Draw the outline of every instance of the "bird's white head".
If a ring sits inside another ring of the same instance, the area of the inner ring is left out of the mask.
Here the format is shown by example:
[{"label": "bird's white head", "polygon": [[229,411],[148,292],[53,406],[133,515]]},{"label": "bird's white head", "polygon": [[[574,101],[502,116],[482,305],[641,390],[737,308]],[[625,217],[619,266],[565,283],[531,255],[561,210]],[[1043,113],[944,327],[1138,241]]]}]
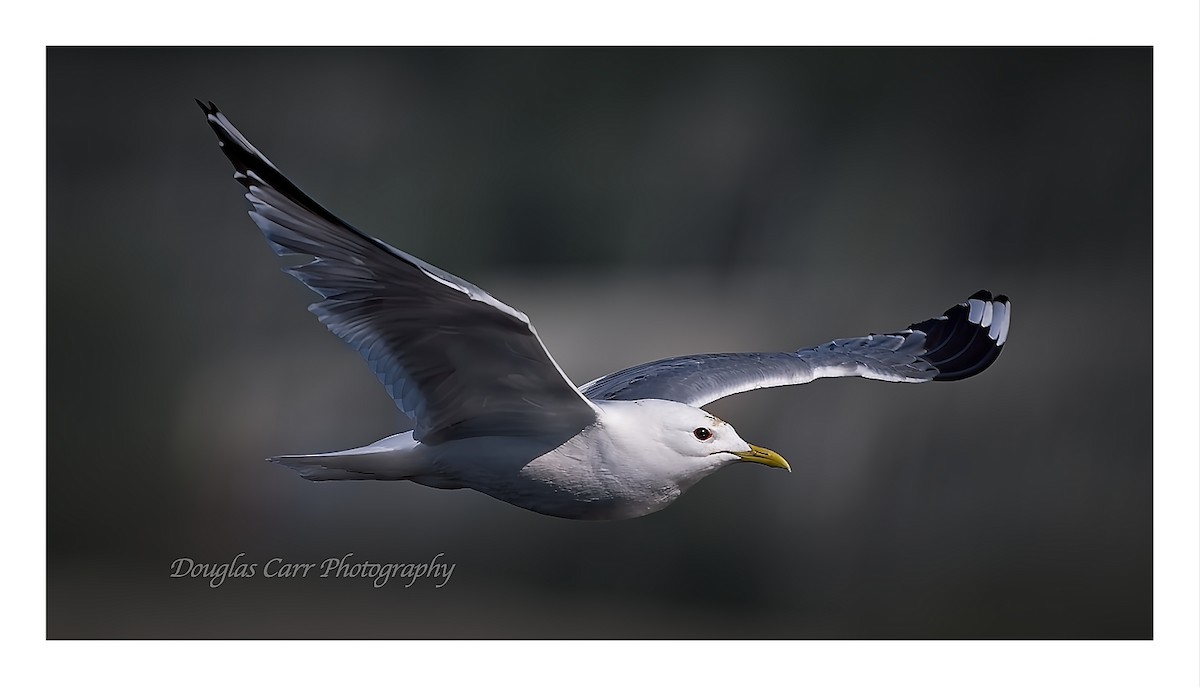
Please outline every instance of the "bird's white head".
[{"label": "bird's white head", "polygon": [[703,410],[689,405],[664,400],[645,399],[631,402],[608,402],[605,406],[606,415],[616,415],[615,422],[605,423],[613,437],[627,455],[641,459],[647,468],[671,474],[684,489],[724,465],[740,462],[751,462],[791,470],[787,461],[774,451],[753,445],[742,439],[731,425]]}]

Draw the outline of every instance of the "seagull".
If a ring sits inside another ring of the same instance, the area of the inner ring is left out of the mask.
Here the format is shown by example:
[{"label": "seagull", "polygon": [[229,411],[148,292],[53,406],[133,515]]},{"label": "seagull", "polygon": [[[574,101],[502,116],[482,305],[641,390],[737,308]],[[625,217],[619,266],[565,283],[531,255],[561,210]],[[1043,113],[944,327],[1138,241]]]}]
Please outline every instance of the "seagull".
[{"label": "seagull", "polygon": [[776,452],[746,442],[731,425],[701,408],[723,397],[762,388],[802,384],[826,377],[855,377],[894,382],[952,381],[974,376],[993,364],[1005,343],[1011,319],[1010,299],[981,290],[939,315],[895,332],[840,339],[792,351],[689,355],[652,361],[575,386],[551,356],[527,316],[480,288],[350,226],[305,194],[247,140],[214,104],[198,101],[251,206],[250,216],[276,254],[308,256],[312,261],[283,269],[322,298],[308,308],[324,326],[359,353],[414,428],[361,447],[335,452],[276,456],[267,460],[292,468],[308,480],[405,480],[440,489],[471,489],[529,511],[568,519],[615,520],[644,516],[667,507],[700,480],[726,465],[749,462],[791,471],[789,463]]}]

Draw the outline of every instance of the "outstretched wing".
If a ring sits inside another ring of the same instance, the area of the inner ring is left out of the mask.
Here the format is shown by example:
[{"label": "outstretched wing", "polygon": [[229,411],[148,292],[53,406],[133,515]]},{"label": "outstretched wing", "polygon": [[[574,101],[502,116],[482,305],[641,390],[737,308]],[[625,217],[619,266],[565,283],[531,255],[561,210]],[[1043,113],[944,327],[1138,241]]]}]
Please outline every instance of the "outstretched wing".
[{"label": "outstretched wing", "polygon": [[545,434],[549,432],[577,430],[595,421],[596,407],[576,390],[544,347],[526,315],[497,300],[482,289],[351,227],[304,194],[252,145],[212,103],[199,103],[235,171],[234,177],[247,188],[251,216],[277,254],[313,256],[311,263],[284,269],[325,299],[309,307],[330,330],[360,353],[400,409],[414,421],[414,438],[432,444],[471,436]]},{"label": "outstretched wing", "polygon": [[993,298],[990,292],[982,290],[935,318],[911,325],[901,332],[835,340],[821,345],[790,352],[708,354],[678,357],[642,364],[590,382],[579,389],[587,398],[595,400],[631,400],[649,398],[677,401],[699,407],[726,396],[757,389],[806,383],[819,378],[855,376],[892,382],[954,381],[980,373],[996,360],[1006,340],[1011,319],[1011,302],[1003,295]]}]

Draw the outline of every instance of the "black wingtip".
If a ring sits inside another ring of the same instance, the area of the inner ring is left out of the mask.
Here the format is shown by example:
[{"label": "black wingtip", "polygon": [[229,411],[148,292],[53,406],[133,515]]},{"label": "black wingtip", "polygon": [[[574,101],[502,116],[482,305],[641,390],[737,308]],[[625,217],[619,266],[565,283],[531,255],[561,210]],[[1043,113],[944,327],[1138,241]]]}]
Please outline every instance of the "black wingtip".
[{"label": "black wingtip", "polygon": [[231,123],[212,101],[206,102],[194,99],[206,115],[207,122],[216,135],[221,149],[233,165],[237,173],[242,176],[234,175],[246,186],[247,172],[254,172],[261,180],[273,175],[279,178],[267,180],[284,187],[292,185],[283,177],[269,160],[258,151]]},{"label": "black wingtip", "polygon": [[288,179],[260,152],[234,126],[212,101],[204,102],[196,99],[197,103],[205,113],[209,125],[216,135],[220,148],[235,169],[234,178],[247,188],[256,185],[270,187],[301,207],[326,220],[361,234],[347,223],[338,218],[304,193]]},{"label": "black wingtip", "polygon": [[926,336],[925,347],[927,352],[920,357],[939,371],[933,381],[954,381],[976,375],[994,363],[1006,342],[1011,320],[1011,301],[1004,295],[993,296],[989,290],[979,290],[963,302],[945,311],[943,316],[910,325],[910,329],[923,332]]}]

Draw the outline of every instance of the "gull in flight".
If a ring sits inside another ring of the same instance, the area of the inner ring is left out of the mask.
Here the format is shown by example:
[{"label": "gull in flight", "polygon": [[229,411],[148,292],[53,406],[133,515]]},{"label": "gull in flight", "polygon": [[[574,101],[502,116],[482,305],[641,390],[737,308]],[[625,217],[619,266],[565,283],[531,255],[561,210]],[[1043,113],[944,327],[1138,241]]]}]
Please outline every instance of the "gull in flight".
[{"label": "gull in flight", "polygon": [[250,216],[277,254],[309,256],[313,260],[284,270],[322,297],[309,308],[330,331],[358,352],[415,428],[362,447],[329,453],[280,456],[268,459],[293,469],[309,480],[407,480],[435,488],[469,488],[525,509],[562,518],[607,520],[639,517],[665,508],[698,481],[726,465],[748,462],[790,470],[788,462],[776,452],[745,442],[731,425],[701,408],[728,395],[769,387],[802,384],[824,377],[856,377],[893,382],[953,381],[976,375],[997,360],[1010,328],[1011,305],[1007,297],[981,290],[938,316],[894,332],[842,339],[794,351],[689,355],[640,364],[576,387],[549,354],[527,316],[474,285],[350,226],[303,193],[245,138],[215,105],[198,101],[251,206]]}]

